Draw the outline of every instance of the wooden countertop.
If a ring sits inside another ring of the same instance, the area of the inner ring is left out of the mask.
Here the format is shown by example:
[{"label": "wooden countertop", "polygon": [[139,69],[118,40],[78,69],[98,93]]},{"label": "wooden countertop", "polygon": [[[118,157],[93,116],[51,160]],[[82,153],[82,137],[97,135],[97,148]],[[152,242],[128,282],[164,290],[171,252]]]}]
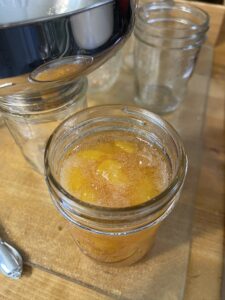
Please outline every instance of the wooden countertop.
[{"label": "wooden countertop", "polygon": [[224,236],[225,206],[224,191],[225,185],[224,170],[225,157],[224,150],[225,136],[224,132],[225,92],[225,22],[220,37],[214,52],[214,60],[213,69],[209,91],[209,95],[203,139],[203,151],[201,171],[197,200],[195,207],[191,253],[187,283],[186,290],[186,300],[199,299],[210,300],[225,299],[225,294],[221,295],[223,284],[221,279],[225,280],[222,276],[224,263]]},{"label": "wooden countertop", "polygon": [[[225,25],[223,24],[224,31],[221,32],[218,38],[214,53],[214,60],[212,76],[209,91],[209,95],[203,139],[203,150],[201,172],[197,198],[195,206],[193,226],[193,233],[189,267],[185,295],[185,300],[217,300],[221,299],[222,278],[224,258],[224,219],[225,215],[224,192],[224,166],[225,162],[224,145],[224,117],[225,95]],[[0,299],[4,300],[43,299],[80,299],[110,299],[109,295],[103,295],[100,291],[92,289],[79,282],[72,281],[69,277],[63,276],[59,273],[53,273],[39,266],[31,265],[33,266],[25,265],[24,275],[20,280],[14,281],[6,278],[0,275]],[[148,299],[155,299],[150,296]]]}]

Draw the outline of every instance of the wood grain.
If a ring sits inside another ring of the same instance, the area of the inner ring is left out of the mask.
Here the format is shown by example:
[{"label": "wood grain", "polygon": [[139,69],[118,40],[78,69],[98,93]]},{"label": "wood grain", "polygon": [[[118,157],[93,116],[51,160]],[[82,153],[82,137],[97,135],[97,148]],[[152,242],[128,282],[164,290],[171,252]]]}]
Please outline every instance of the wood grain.
[{"label": "wood grain", "polygon": [[225,94],[225,43],[215,48],[214,65],[209,94],[208,106],[204,134],[203,155],[200,181],[193,226],[193,236],[186,292],[185,300],[197,300],[201,299],[208,300],[217,300],[221,299],[221,293],[224,253],[223,245],[224,233],[225,207],[224,198],[224,182],[225,184],[224,171],[225,162],[224,145],[225,138],[224,129],[224,116]]},{"label": "wood grain", "polygon": [[104,295],[100,294],[93,290],[87,288],[76,283],[70,281],[63,278],[39,269],[25,266],[24,272],[22,278],[18,280],[14,280],[6,278],[0,275],[0,300],[13,300],[11,299],[19,300],[62,300],[66,299],[89,300],[109,300],[110,298]]}]

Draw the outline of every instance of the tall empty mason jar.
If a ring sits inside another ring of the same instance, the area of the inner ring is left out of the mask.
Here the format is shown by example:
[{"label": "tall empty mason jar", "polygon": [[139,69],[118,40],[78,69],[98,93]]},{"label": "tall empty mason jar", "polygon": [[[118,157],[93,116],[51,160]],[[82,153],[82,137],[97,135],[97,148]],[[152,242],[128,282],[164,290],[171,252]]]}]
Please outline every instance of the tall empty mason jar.
[{"label": "tall empty mason jar", "polygon": [[0,98],[0,110],[4,119],[5,123],[17,144],[20,148],[25,158],[33,167],[37,171],[42,174],[44,165],[44,154],[46,142],[53,131],[64,119],[76,112],[86,107],[87,103],[86,102],[87,79],[84,77],[78,79],[66,82],[57,83],[50,86],[46,85],[41,89],[32,90],[17,94],[7,96]]},{"label": "tall empty mason jar", "polygon": [[201,46],[205,40],[206,33],[209,25],[209,17],[205,12],[198,8],[189,5],[185,3],[178,3],[171,1],[160,1],[156,2],[152,1],[138,8],[135,32],[135,40],[134,59],[135,69],[136,91],[135,101],[140,105],[160,114],[171,112],[181,103],[184,97],[188,81],[193,71]]}]

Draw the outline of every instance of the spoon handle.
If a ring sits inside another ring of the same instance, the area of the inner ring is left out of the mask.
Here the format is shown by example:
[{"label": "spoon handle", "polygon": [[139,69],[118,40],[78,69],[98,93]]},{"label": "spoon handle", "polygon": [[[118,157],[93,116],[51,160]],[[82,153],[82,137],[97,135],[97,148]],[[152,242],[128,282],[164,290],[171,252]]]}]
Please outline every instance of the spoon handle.
[{"label": "spoon handle", "polygon": [[21,277],[23,264],[22,262],[22,258],[16,249],[11,246],[7,243],[0,239],[0,272],[4,275],[13,279],[17,279]]}]

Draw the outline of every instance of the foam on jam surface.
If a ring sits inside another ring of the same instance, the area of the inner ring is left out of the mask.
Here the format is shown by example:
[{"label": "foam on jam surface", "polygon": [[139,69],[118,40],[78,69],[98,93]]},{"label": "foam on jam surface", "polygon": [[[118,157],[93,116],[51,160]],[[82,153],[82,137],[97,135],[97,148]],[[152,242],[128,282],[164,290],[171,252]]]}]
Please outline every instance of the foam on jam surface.
[{"label": "foam on jam surface", "polygon": [[72,195],[83,201],[97,205],[107,207],[127,207],[143,203],[159,194],[168,186],[170,178],[170,172],[169,165],[161,149],[138,138],[133,135],[125,134],[118,132],[108,133],[97,134],[83,139],[66,157],[63,162],[60,173],[60,181],[62,186]]}]

